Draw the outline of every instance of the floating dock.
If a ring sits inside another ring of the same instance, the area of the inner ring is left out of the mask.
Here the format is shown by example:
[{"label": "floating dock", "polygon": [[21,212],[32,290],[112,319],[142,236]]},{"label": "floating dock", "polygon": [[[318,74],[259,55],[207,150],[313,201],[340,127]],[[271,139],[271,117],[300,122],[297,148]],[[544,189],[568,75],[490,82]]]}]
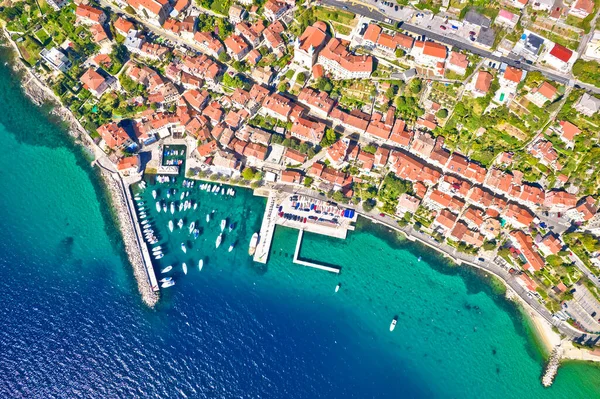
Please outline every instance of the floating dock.
[{"label": "floating dock", "polygon": [[319,269],[334,273],[340,273],[340,269],[336,267],[328,266],[323,265],[311,262],[305,261],[299,259],[299,254],[301,246],[304,230],[300,229],[299,232],[297,243],[294,255],[293,262],[300,265]]}]

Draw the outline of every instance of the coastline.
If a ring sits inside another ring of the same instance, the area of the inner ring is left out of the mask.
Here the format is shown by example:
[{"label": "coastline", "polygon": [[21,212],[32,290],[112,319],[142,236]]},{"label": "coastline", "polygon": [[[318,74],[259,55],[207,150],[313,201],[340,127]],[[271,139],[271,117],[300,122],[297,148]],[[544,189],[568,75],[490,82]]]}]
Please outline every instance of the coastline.
[{"label": "coastline", "polygon": [[[100,159],[106,158],[104,153],[98,148],[79,121],[74,116],[70,110],[65,107],[51,90],[38,80],[32,71],[20,62],[18,49],[6,30],[3,29],[4,46],[11,50],[12,56],[8,63],[21,82],[21,90],[38,108],[46,104],[53,106],[49,113],[67,124],[63,130],[73,139],[73,143],[80,146],[88,154],[92,157],[92,167],[96,165],[111,211],[112,218],[122,240],[128,260],[132,268],[142,300],[148,307],[152,308],[157,304],[159,297],[152,289],[145,268],[132,219],[128,217],[126,200],[122,191],[126,188],[119,175],[102,165]],[[116,180],[121,180],[120,185]]]}]

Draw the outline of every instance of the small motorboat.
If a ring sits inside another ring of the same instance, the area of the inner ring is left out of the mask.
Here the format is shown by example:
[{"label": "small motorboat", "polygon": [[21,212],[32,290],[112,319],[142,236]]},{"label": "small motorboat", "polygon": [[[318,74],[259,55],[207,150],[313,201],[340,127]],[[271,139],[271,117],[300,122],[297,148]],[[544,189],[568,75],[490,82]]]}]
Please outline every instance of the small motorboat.
[{"label": "small motorboat", "polygon": [[196,210],[198,206],[197,202],[196,204],[195,202],[193,205],[193,210]]},{"label": "small motorboat", "polygon": [[156,252],[161,251],[162,247],[161,249],[161,246],[157,246],[157,247],[152,248],[152,252]]},{"label": "small motorboat", "polygon": [[200,259],[198,265],[199,271],[202,271],[203,265],[203,259]]},{"label": "small motorboat", "polygon": [[166,277],[164,278],[159,280],[159,282],[164,283],[166,282],[173,281],[173,278],[171,277]]},{"label": "small motorboat", "polygon": [[217,248],[221,245],[222,239],[222,234],[219,234],[219,235],[216,240],[216,248]]},{"label": "small motorboat", "polygon": [[155,190],[153,190],[152,193],[153,198],[156,199],[157,195],[157,191]]},{"label": "small motorboat", "polygon": [[162,209],[164,213],[167,213],[167,206],[165,201],[162,206]]},{"label": "small motorboat", "polygon": [[168,225],[168,229],[169,227],[170,232],[173,232],[174,226],[174,224],[172,220],[169,220]]},{"label": "small motorboat", "polygon": [[223,195],[224,195],[225,191],[224,187],[223,189],[222,187],[221,190],[220,194]]},{"label": "small motorboat", "polygon": [[195,226],[195,222],[191,222],[190,226],[189,227],[189,233],[192,234],[193,230],[194,232]]},{"label": "small motorboat", "polygon": [[162,289],[163,288],[167,288],[172,286],[176,284],[175,283],[174,281],[168,281],[161,284]]},{"label": "small motorboat", "polygon": [[418,258],[418,262],[420,262],[422,258],[420,255]]},{"label": "small motorboat", "polygon": [[185,196],[185,192],[182,192],[180,196],[180,200],[184,200],[183,199]]},{"label": "small motorboat", "polygon": [[180,213],[183,209],[183,203],[180,203],[178,207],[178,211],[180,211]]},{"label": "small motorboat", "polygon": [[259,234],[255,232],[251,238],[251,241],[249,246],[249,250],[248,252],[250,256],[253,256],[256,250],[259,239]]},{"label": "small motorboat", "polygon": [[136,201],[140,201],[142,198],[138,195],[139,196],[135,196],[134,198]]},{"label": "small motorboat", "polygon": [[155,259],[158,260],[164,257],[164,254],[160,253],[159,253],[155,255]]},{"label": "small motorboat", "polygon": [[197,239],[199,235],[199,231],[200,233],[199,229],[194,229],[193,234],[194,239]]},{"label": "small motorboat", "polygon": [[183,219],[180,219],[177,224],[179,229],[181,229],[182,228],[184,224]]},{"label": "small motorboat", "polygon": [[226,219],[223,219],[220,224],[221,231],[223,232],[227,224],[227,223]]},{"label": "small motorboat", "polygon": [[339,290],[341,286],[341,283],[337,283],[339,284],[335,287],[335,292],[337,293]]},{"label": "small motorboat", "polygon": [[235,244],[231,244],[228,249],[228,252],[232,252],[232,251],[234,248]]},{"label": "small motorboat", "polygon": [[210,222],[210,214],[207,214],[206,217],[206,222]]},{"label": "small motorboat", "polygon": [[235,228],[235,224],[233,223],[232,222],[229,226],[229,232],[230,232]]},{"label": "small motorboat", "polygon": [[396,326],[398,318],[398,316],[394,316],[394,317],[390,325],[390,329],[389,327],[390,332],[394,330]]},{"label": "small motorboat", "polygon": [[145,220],[141,222],[142,227],[143,226],[149,223],[149,221],[147,220]]},{"label": "small motorboat", "polygon": [[170,265],[168,266],[162,270],[161,269],[161,274],[167,273],[172,270],[172,266]]},{"label": "small motorboat", "polygon": [[188,275],[187,274],[187,267],[186,263],[182,263],[182,267],[184,274]]},{"label": "small motorboat", "polygon": [[175,204],[172,202],[170,205],[170,210],[171,214],[174,214],[175,210]]},{"label": "small motorboat", "polygon": [[181,246],[182,251],[185,253],[187,253],[187,249],[184,243],[182,243]]},{"label": "small motorboat", "polygon": [[159,201],[157,201],[156,204],[156,209],[158,213],[159,211],[159,214],[161,210],[161,206]]}]

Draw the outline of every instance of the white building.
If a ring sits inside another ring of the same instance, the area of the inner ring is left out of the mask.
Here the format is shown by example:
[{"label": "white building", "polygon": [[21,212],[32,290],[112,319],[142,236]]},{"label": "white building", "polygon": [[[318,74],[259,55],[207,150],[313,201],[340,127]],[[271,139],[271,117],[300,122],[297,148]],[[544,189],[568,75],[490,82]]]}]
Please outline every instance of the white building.
[{"label": "white building", "polygon": [[67,56],[61,51],[55,47],[49,49],[51,50],[43,49],[40,53],[40,55],[44,61],[46,61],[49,66],[55,70],[63,73],[67,71],[71,67],[71,63]]}]

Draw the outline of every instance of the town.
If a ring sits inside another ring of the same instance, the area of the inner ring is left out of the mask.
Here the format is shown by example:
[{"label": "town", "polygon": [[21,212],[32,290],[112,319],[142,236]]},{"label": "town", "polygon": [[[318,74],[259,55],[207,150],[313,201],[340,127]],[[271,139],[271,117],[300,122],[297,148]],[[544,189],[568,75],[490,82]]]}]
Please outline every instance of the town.
[{"label": "town", "polygon": [[359,2],[283,0],[190,0],[44,1],[23,0],[4,6],[0,13],[4,30],[18,48],[20,58],[73,114],[123,177],[158,174],[157,148],[164,142],[187,145],[186,177],[257,187],[271,187],[344,204],[379,222],[418,232],[453,254],[466,254],[476,262],[493,262],[515,277],[530,298],[545,307],[554,319],[568,323],[583,333],[600,334],[600,216],[598,208],[600,149],[597,130],[600,123],[600,30],[596,30],[598,7],[593,0],[507,0],[488,2],[446,0],[421,2],[365,0]]}]

